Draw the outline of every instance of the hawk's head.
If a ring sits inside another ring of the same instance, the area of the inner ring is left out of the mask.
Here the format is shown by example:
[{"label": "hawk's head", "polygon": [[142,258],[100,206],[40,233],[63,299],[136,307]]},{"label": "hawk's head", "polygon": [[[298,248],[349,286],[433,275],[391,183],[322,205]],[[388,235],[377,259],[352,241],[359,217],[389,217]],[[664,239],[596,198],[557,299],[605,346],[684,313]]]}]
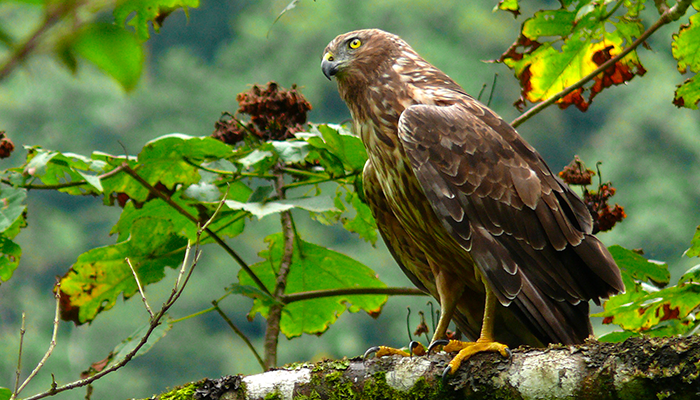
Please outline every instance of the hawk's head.
[{"label": "hawk's head", "polygon": [[324,75],[329,79],[334,75],[340,83],[351,80],[355,83],[366,82],[378,73],[389,67],[403,46],[407,46],[404,41],[397,36],[377,29],[369,29],[355,31],[340,35],[331,41],[325,49],[321,66]]}]

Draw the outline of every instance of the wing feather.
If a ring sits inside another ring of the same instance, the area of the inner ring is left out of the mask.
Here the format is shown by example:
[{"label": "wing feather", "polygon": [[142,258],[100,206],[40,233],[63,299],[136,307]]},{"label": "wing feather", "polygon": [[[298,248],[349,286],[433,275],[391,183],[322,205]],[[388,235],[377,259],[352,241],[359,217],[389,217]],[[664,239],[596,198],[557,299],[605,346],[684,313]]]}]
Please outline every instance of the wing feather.
[{"label": "wing feather", "polygon": [[480,271],[502,304],[507,305],[514,301],[520,315],[538,328],[541,339],[574,343],[570,332],[563,328],[557,318],[571,319],[570,323],[578,325],[574,334],[579,341],[586,337],[590,327],[574,320],[581,317],[582,306],[578,304],[591,299],[596,301],[623,289],[614,261],[603,245],[591,233],[592,219],[582,201],[552,173],[537,152],[520,137],[510,126],[471,98],[449,106],[415,105],[405,109],[399,120],[398,134],[414,173],[437,215],[456,241],[470,253]]}]

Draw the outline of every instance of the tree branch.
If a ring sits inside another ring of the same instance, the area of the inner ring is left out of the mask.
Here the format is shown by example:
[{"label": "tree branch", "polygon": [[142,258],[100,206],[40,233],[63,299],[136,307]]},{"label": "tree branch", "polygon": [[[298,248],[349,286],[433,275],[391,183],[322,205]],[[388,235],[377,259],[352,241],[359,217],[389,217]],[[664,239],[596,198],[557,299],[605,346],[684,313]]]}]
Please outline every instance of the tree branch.
[{"label": "tree branch", "polygon": [[452,356],[441,352],[427,356],[413,357],[392,356],[363,361],[359,358],[329,361],[292,367],[244,377],[236,377],[239,383],[222,398],[255,400],[269,398],[289,399],[305,396],[310,399],[348,398],[353,399],[415,398],[423,400],[442,399],[578,399],[663,398],[686,399],[697,398],[700,385],[700,336],[684,338],[633,338],[621,343],[601,343],[591,339],[578,346],[552,345],[545,349],[519,348],[513,350],[512,358],[508,360],[496,353],[482,353],[476,355],[462,365],[456,374],[448,379],[447,384],[441,384],[441,373]]},{"label": "tree branch", "polygon": [[[287,279],[292,262],[294,250],[295,234],[291,211],[282,211],[280,215],[282,229],[284,240],[284,246],[283,253],[276,279],[276,285],[274,291],[273,298],[280,302],[270,306],[267,321],[266,331],[264,341],[264,363],[266,368],[272,368],[276,366],[277,362],[277,349],[280,330],[280,323],[282,312],[284,306],[280,300],[284,295],[286,288]],[[276,172],[275,188],[280,200],[285,198],[285,191],[284,173],[280,171],[279,165]]]},{"label": "tree branch", "polygon": [[[201,221],[180,206],[167,196],[146,181],[134,170],[125,162],[122,166],[125,173],[129,174],[133,178],[148,190],[152,194],[165,202],[181,214],[196,224],[199,224]],[[229,246],[214,232],[208,228],[204,228],[204,231],[238,263],[241,268],[248,274],[258,287],[258,288],[266,293],[271,295],[269,291],[262,282],[239,255]]]},{"label": "tree branch", "polygon": [[655,32],[664,25],[676,20],[683,16],[692,2],[691,0],[680,0],[677,4],[665,11],[655,23],[651,26],[637,39],[629,46],[617,55],[599,66],[598,68],[583,78],[573,85],[565,89],[543,102],[535,106],[512,121],[511,125],[515,128],[554,103],[572,92],[580,88],[600,74],[615,64],[647,40]]},{"label": "tree branch", "polygon": [[10,400],[14,400],[25,387],[32,380],[45,364],[48,359],[52,354],[57,342],[56,342],[60,318],[60,281],[56,283],[54,296],[56,300],[55,313],[53,324],[53,330],[51,339],[48,350],[31,373],[18,388],[17,387],[12,395],[11,394]]},{"label": "tree branch", "polygon": [[318,290],[303,292],[288,294],[281,296],[280,300],[285,304],[312,299],[348,295],[400,295],[425,296],[426,293],[416,288],[390,287],[386,287],[382,288],[352,288],[334,289]]}]

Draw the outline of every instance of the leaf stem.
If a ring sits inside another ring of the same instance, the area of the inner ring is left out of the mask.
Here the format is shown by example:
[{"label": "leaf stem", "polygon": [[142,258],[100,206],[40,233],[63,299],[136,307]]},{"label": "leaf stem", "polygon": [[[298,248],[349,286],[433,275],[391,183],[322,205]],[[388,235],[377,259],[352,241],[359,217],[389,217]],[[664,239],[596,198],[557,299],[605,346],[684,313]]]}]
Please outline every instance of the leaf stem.
[{"label": "leaf stem", "polygon": [[543,102],[535,106],[512,121],[511,125],[515,128],[532,117],[562,98],[581,87],[612,66],[642,44],[653,34],[664,25],[676,20],[683,16],[692,2],[692,0],[680,0],[672,7],[664,12],[657,21],[653,24],[637,39],[629,46],[617,55],[599,66],[598,68],[583,78],[573,85],[565,89]]}]

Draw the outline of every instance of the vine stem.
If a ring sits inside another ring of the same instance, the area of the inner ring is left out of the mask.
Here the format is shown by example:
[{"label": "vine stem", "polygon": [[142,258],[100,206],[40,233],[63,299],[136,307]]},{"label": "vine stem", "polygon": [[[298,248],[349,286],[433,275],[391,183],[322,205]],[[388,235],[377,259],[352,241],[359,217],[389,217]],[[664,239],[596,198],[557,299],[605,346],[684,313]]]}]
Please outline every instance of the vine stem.
[{"label": "vine stem", "polygon": [[629,46],[617,55],[599,66],[598,68],[583,78],[573,85],[565,89],[543,102],[535,106],[512,121],[511,125],[515,128],[554,103],[572,92],[578,89],[615,64],[642,44],[661,27],[683,16],[692,2],[691,0],[680,0],[674,6],[663,12],[659,19],[653,24],[637,39]]}]

